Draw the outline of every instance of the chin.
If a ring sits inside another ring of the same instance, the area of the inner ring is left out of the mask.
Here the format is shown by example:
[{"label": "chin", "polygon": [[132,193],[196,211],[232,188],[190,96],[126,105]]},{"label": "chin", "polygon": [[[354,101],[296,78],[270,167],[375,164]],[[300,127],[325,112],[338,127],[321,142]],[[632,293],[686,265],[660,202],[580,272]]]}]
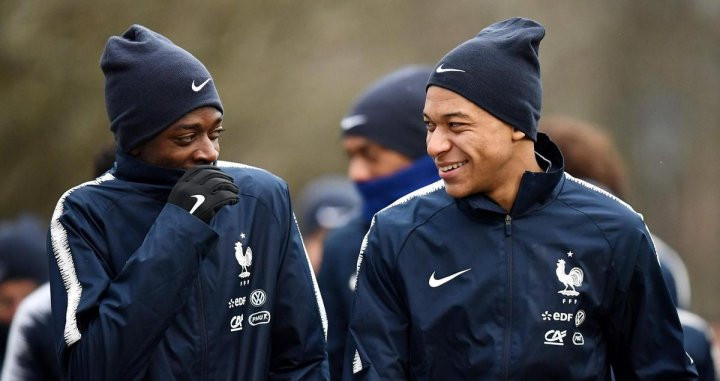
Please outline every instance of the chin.
[{"label": "chin", "polygon": [[472,192],[468,189],[459,185],[448,184],[446,181],[445,185],[445,189],[448,195],[454,198],[461,198],[470,195]]}]

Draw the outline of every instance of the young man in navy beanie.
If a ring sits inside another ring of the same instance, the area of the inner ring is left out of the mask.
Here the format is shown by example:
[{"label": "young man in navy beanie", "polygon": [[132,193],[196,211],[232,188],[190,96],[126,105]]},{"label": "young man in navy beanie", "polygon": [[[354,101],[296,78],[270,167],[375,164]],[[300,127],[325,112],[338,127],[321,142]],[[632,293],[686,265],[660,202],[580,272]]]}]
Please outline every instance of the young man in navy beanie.
[{"label": "young man in navy beanie", "polygon": [[223,129],[223,109],[213,78],[199,60],[158,33],[135,24],[122,35],[109,38],[101,59],[107,109],[117,148],[114,167],[94,180],[74,187],[61,196],[53,215],[49,234],[50,274],[55,341],[62,377],[74,380],[142,379],[149,380],[241,380],[280,379],[315,380],[328,378],[325,347],[326,321],[323,306],[292,210],[286,183],[266,171],[241,164],[218,161],[219,137]]},{"label": "young man in navy beanie", "polygon": [[536,132],[542,97],[538,50],[545,28],[530,19],[514,18],[493,24],[443,57],[428,81],[424,115],[427,126],[427,152],[433,159],[442,180],[412,193],[374,216],[358,261],[359,272],[345,358],[345,380],[492,380],[610,380],[611,368],[619,380],[694,380],[698,374],[683,349],[682,332],[670,295],[665,287],[651,239],[640,215],[614,196],[563,172],[562,154],[546,135]]},{"label": "young man in navy beanie", "polygon": [[347,326],[352,304],[357,258],[363,238],[375,213],[406,194],[438,180],[437,172],[431,159],[426,153],[424,139],[426,129],[421,117],[425,94],[424,88],[431,73],[431,68],[419,66],[406,66],[378,79],[360,94],[341,123],[342,145],[349,158],[348,175],[354,183],[362,198],[362,214],[345,225],[330,232],[325,241],[322,264],[318,276],[319,285],[327,308],[329,321],[328,346],[332,379],[336,380],[341,378]]}]

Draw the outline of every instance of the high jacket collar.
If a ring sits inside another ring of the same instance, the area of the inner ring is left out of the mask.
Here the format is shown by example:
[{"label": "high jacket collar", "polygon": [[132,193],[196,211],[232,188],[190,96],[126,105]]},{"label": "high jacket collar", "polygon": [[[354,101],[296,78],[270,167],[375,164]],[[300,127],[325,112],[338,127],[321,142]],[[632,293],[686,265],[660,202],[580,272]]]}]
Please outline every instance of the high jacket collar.
[{"label": "high jacket collar", "polygon": [[131,155],[118,150],[116,153],[116,162],[113,170],[116,177],[132,182],[142,183],[150,185],[166,186],[173,187],[186,171],[181,169],[161,167],[153,165],[136,158]]},{"label": "high jacket collar", "polygon": [[518,192],[510,212],[506,212],[495,202],[484,194],[475,194],[457,200],[461,208],[479,212],[486,211],[504,214],[508,214],[513,217],[526,214],[543,207],[555,198],[559,192],[564,171],[563,158],[557,146],[543,133],[538,133],[535,149],[536,157],[540,166],[547,172],[525,172],[522,176]]}]

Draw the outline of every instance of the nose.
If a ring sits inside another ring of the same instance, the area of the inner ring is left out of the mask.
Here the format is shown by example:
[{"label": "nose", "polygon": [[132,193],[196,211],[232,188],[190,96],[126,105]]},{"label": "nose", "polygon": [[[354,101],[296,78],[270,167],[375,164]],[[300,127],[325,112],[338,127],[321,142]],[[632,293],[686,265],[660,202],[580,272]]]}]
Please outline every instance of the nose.
[{"label": "nose", "polygon": [[350,158],[348,169],[348,176],[352,181],[357,182],[361,182],[368,181],[372,179],[372,175],[370,169],[368,165],[365,161],[358,157]]},{"label": "nose", "polygon": [[451,144],[446,133],[442,127],[438,127],[433,131],[428,131],[426,137],[426,151],[432,158],[436,158],[440,156],[450,150]]},{"label": "nose", "polygon": [[198,145],[193,152],[193,159],[196,164],[210,164],[214,162],[218,159],[219,155],[219,144],[218,139],[211,139],[205,134],[198,143]]}]

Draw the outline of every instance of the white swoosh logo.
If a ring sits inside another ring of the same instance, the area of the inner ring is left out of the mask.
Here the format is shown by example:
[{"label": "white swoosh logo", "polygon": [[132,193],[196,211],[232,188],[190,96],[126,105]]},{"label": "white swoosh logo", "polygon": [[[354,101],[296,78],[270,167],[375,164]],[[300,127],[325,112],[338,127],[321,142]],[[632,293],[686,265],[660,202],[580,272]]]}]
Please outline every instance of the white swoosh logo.
[{"label": "white swoosh logo", "polygon": [[464,70],[448,68],[442,68],[443,64],[437,67],[436,72],[436,73],[453,72],[465,72]]},{"label": "white swoosh logo", "polygon": [[202,195],[193,195],[189,197],[196,198],[196,201],[193,207],[191,208],[190,213],[191,214],[193,214],[200,205],[205,201],[205,197]]},{"label": "white swoosh logo", "polygon": [[367,117],[364,115],[352,115],[354,116],[350,116],[343,119],[340,124],[342,129],[346,131],[359,125],[365,124],[367,121]]},{"label": "white swoosh logo", "polygon": [[466,272],[471,270],[471,268],[467,268],[469,269],[463,270],[461,271],[445,277],[438,279],[435,278],[435,272],[432,273],[429,279],[429,286],[434,288],[442,285],[457,277]]},{"label": "white swoosh logo", "polygon": [[193,91],[195,92],[199,92],[211,79],[212,78],[208,78],[208,79],[198,86],[195,85],[194,80],[193,81],[191,86]]}]

